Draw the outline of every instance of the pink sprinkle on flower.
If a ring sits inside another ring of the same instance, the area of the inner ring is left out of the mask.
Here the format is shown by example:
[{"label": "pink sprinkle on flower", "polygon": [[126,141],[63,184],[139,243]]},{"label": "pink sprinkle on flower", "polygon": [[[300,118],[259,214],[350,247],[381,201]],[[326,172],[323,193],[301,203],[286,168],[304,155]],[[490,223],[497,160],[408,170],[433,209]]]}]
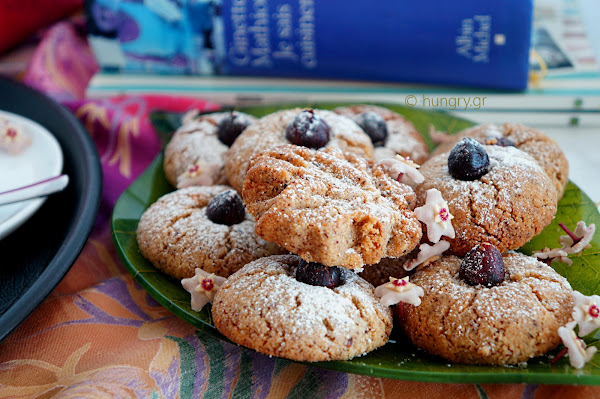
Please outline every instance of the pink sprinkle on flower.
[{"label": "pink sprinkle on flower", "polygon": [[15,129],[12,128],[8,128],[6,132],[6,136],[12,139],[16,138],[18,133]]},{"label": "pink sprinkle on flower", "polygon": [[190,167],[188,171],[190,174],[199,171],[199,166],[200,165],[196,164],[191,167]]},{"label": "pink sprinkle on flower", "polygon": [[397,280],[393,280],[392,283],[395,286],[399,287],[407,285],[407,281],[406,280],[398,279]]},{"label": "pink sprinkle on flower", "polygon": [[442,220],[442,221],[446,222],[447,221],[449,216],[449,212],[447,208],[444,207],[439,210],[439,216]]},{"label": "pink sprinkle on flower", "polygon": [[589,315],[594,318],[598,318],[600,315],[600,309],[595,305],[591,305],[588,310]]},{"label": "pink sprinkle on flower", "polygon": [[222,277],[210,274],[199,268],[195,268],[195,275],[189,278],[182,279],[181,283],[183,287],[191,296],[191,308],[195,311],[200,311],[208,303],[212,302],[214,296],[220,287],[225,281],[226,279]]},{"label": "pink sprinkle on flower", "polygon": [[381,299],[381,303],[385,306],[389,306],[400,303],[408,303],[414,306],[419,306],[421,302],[420,298],[425,294],[422,288],[414,284],[409,282],[409,278],[408,276],[402,279],[396,279],[390,276],[390,282],[376,287],[374,294]]},{"label": "pink sprinkle on flower", "polygon": [[214,284],[213,280],[209,278],[206,278],[201,281],[201,285],[202,289],[208,292],[212,291],[214,288]]}]

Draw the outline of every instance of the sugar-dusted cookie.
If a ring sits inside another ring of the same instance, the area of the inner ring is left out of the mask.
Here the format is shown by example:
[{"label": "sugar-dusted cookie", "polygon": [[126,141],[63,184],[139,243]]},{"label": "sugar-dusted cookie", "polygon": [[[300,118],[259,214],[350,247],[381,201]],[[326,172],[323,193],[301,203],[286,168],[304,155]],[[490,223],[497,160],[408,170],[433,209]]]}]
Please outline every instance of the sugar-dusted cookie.
[{"label": "sugar-dusted cookie", "polygon": [[492,124],[479,125],[462,131],[454,135],[448,136],[447,140],[434,150],[434,155],[449,152],[458,141],[465,137],[470,137],[484,144],[489,143],[504,146],[513,146],[527,153],[535,159],[545,171],[551,179],[560,199],[563,195],[564,189],[568,181],[569,167],[566,157],[556,142],[540,131],[521,124],[511,123],[506,123],[500,126]]},{"label": "sugar-dusted cookie", "polygon": [[226,175],[231,185],[237,190],[241,192],[244,182],[246,172],[251,158],[261,152],[285,144],[293,144],[315,149],[324,147],[335,148],[354,153],[364,157],[371,158],[373,154],[373,147],[370,139],[357,124],[348,118],[329,111],[313,109],[290,109],[276,112],[262,118],[245,131],[232,146],[226,157]]},{"label": "sugar-dusted cookie", "polygon": [[349,270],[341,269],[343,283],[335,288],[315,286],[298,281],[295,277],[295,270],[300,260],[296,255],[282,255],[262,258],[247,265],[233,275],[221,286],[214,299],[212,307],[212,316],[215,327],[232,341],[265,354],[300,361],[346,360],[369,352],[386,343],[392,328],[392,316],[388,307],[382,305],[374,295],[372,286]]},{"label": "sugar-dusted cookie", "polygon": [[165,150],[164,169],[167,179],[174,187],[181,188],[197,185],[227,184],[224,168],[224,157],[230,146],[241,132],[257,119],[241,112],[221,112],[199,115],[193,112],[184,116],[182,125],[175,133]]},{"label": "sugar-dusted cookie", "polygon": [[383,107],[371,105],[351,105],[353,106],[340,107],[333,110],[334,112],[351,118],[370,136],[374,146],[374,159],[379,160],[386,158],[393,158],[398,154],[411,159],[419,164],[423,163],[429,156],[429,150],[426,143],[421,135],[411,122],[398,113]]},{"label": "sugar-dusted cookie", "polygon": [[226,277],[248,263],[263,256],[286,253],[277,245],[263,240],[254,233],[254,221],[251,216],[246,214],[240,196],[228,186],[217,186],[196,186],[178,190],[162,197],[146,210],[140,220],[137,230],[137,239],[141,253],[160,270],[177,279],[187,278],[194,275],[195,268],[201,268],[207,272]]},{"label": "sugar-dusted cookie", "polygon": [[248,211],[256,217],[256,233],[268,241],[275,242],[309,262],[318,262],[328,266],[339,266],[354,269],[362,268],[366,264],[378,263],[382,257],[398,257],[410,251],[418,244],[422,234],[421,226],[409,205],[414,200],[414,193],[410,187],[390,178],[383,167],[361,157],[335,149],[315,150],[292,145],[284,145],[262,153],[253,158],[245,180],[243,195]]},{"label": "sugar-dusted cookie", "polygon": [[[478,267],[472,263],[486,257],[480,253],[482,248],[476,248],[472,259],[466,261],[454,256],[445,256],[413,274],[410,280],[425,290],[419,307],[404,304],[404,319],[401,324],[405,332],[415,345],[431,353],[456,363],[502,365],[519,363],[541,355],[554,348],[561,342],[557,330],[570,320],[573,307],[572,291],[568,282],[550,267],[534,258],[518,253],[510,252],[498,257],[503,261],[502,281],[497,281],[489,287],[484,284],[464,281],[461,276]],[[496,265],[485,265],[478,275],[470,279],[485,276]]]},{"label": "sugar-dusted cookie", "polygon": [[534,159],[524,152],[512,146],[482,145],[470,138],[465,138],[458,143],[450,153],[443,153],[431,158],[421,166],[420,171],[426,180],[415,188],[418,200],[418,207],[427,205],[427,190],[438,189],[447,203],[452,219],[455,235],[452,239],[443,237],[451,243],[449,253],[461,256],[481,242],[487,241],[495,245],[502,252],[512,249],[517,249],[543,230],[552,221],[557,209],[557,196],[555,188],[548,176]]}]

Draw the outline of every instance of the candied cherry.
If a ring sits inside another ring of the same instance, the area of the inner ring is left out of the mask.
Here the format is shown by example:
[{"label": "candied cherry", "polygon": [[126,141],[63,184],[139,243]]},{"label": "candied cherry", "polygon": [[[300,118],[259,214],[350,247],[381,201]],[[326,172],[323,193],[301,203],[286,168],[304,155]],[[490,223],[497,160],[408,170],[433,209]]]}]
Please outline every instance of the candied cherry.
[{"label": "candied cherry", "polygon": [[502,256],[498,249],[492,244],[484,242],[471,249],[465,256],[460,264],[459,273],[459,278],[470,285],[481,285],[490,287],[501,284],[505,278],[505,268]]},{"label": "candied cherry", "polygon": [[383,146],[387,140],[388,134],[387,124],[385,120],[377,113],[371,111],[367,111],[358,115],[356,119],[357,124],[364,130],[371,139],[374,146]]},{"label": "candied cherry", "polygon": [[296,279],[301,282],[311,285],[318,286],[323,286],[329,288],[334,288],[342,284],[343,284],[342,273],[342,268],[333,266],[334,267],[328,267],[316,262],[307,262],[301,259],[296,269]]},{"label": "candied cherry", "polygon": [[244,114],[233,111],[228,115],[222,119],[218,126],[217,135],[220,141],[227,146],[231,146],[235,140],[252,122],[248,116]]},{"label": "candied cherry", "polygon": [[209,203],[206,208],[206,214],[209,220],[215,223],[229,226],[241,223],[245,218],[245,208],[241,198],[235,190],[228,190],[214,197]]},{"label": "candied cherry", "polygon": [[311,109],[307,109],[300,112],[287,127],[285,133],[286,138],[293,144],[300,146],[317,149],[325,146],[329,140],[330,127],[324,120]]},{"label": "candied cherry", "polygon": [[467,181],[475,180],[486,174],[489,170],[489,157],[484,147],[478,142],[471,138],[464,138],[451,149],[448,158],[448,169],[451,176],[457,179]]}]

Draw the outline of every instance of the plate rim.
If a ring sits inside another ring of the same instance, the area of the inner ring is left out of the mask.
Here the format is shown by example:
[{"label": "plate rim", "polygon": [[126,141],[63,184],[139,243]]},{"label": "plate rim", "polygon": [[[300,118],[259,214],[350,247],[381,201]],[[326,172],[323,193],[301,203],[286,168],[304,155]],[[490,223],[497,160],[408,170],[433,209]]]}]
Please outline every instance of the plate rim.
[{"label": "plate rim", "polygon": [[[25,123],[33,126],[45,139],[52,143],[53,149],[56,155],[56,163],[54,168],[48,178],[59,175],[63,169],[64,165],[64,155],[61,147],[54,135],[45,127],[33,120],[12,112],[0,110],[0,118],[14,119],[19,123]],[[27,205],[16,212],[0,223],[0,240],[8,236],[17,229],[35,214],[44,203],[47,197],[29,200]]]},{"label": "plate rim", "polygon": [[[25,95],[44,105],[59,118],[72,127],[73,133],[70,139],[76,141],[84,156],[84,165],[77,165],[87,171],[83,185],[83,191],[79,194],[81,205],[73,218],[74,224],[50,261],[44,270],[32,285],[28,287],[24,294],[11,305],[0,317],[0,341],[6,338],[23,322],[28,318],[31,314],[55,288],[69,270],[81,252],[94,226],[99,209],[102,186],[102,170],[99,156],[94,143],[90,135],[72,113],[54,100],[40,92],[26,85],[4,77],[0,77],[0,87],[4,86],[13,91],[20,91]],[[32,116],[27,118],[35,120]]]},{"label": "plate rim", "polygon": [[[360,357],[353,362],[336,361],[328,362],[297,362],[305,365],[343,372],[394,379],[425,382],[448,383],[535,383],[552,385],[559,384],[570,384],[600,385],[600,375],[578,374],[576,370],[569,373],[548,373],[533,371],[526,373],[502,372],[507,369],[519,369],[515,366],[511,367],[496,366],[487,368],[480,373],[473,373],[469,371],[452,371],[453,380],[448,380],[448,374],[441,371],[415,370],[404,370],[400,373],[395,373],[385,366],[377,367],[376,365],[360,364]],[[137,179],[133,181],[118,199],[111,215],[111,235],[118,254],[124,265],[134,280],[140,284],[150,296],[179,318],[191,324],[194,328],[217,337],[224,341],[237,345],[221,335],[215,327],[198,318],[194,318],[184,309],[179,306],[152,285],[151,281],[145,278],[142,272],[135,267],[127,256],[125,249],[117,236],[120,232],[115,225],[119,221],[136,220],[135,216],[130,219],[117,216],[118,205],[128,197],[138,202],[146,208],[146,204],[130,190],[137,180],[150,173],[157,173],[156,169],[161,167],[163,156],[161,151]],[[569,180],[572,185],[584,195],[589,198],[576,184]],[[453,116],[457,119],[465,119]],[[242,347],[247,350],[254,350]]]}]

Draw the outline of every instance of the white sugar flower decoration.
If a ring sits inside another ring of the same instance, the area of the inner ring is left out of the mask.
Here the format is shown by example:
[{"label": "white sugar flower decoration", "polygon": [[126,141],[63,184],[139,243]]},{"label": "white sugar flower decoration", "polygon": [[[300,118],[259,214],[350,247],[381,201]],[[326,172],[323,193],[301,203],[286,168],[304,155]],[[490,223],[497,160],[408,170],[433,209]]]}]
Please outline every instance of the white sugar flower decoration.
[{"label": "white sugar flower decoration", "polygon": [[563,235],[559,237],[559,242],[563,247],[562,249],[569,254],[573,254],[578,253],[589,246],[590,243],[595,232],[595,224],[592,224],[588,227],[584,221],[579,221],[574,232],[572,233],[565,227],[561,226],[567,233],[567,235]]},{"label": "white sugar flower decoration", "polygon": [[397,154],[395,158],[385,158],[380,161],[380,163],[385,169],[389,176],[400,182],[407,183],[403,181],[406,177],[410,178],[414,183],[418,184],[424,182],[424,176],[417,170],[420,166],[410,159]]},{"label": "white sugar flower decoration", "polygon": [[199,312],[206,304],[212,301],[217,291],[226,280],[225,278],[213,274],[209,274],[200,268],[196,268],[194,277],[182,279],[181,282],[183,288],[191,294],[191,308],[195,311]]},{"label": "white sugar flower decoration", "polygon": [[18,154],[31,144],[32,140],[23,130],[20,126],[16,125],[5,120],[0,121],[0,149],[6,150],[12,154]]},{"label": "white sugar flower decoration", "polygon": [[572,316],[575,322],[578,324],[579,328],[578,335],[581,337],[587,335],[600,327],[600,296],[596,295],[586,296],[576,291],[573,292],[574,306]]},{"label": "white sugar flower decoration", "polygon": [[546,247],[541,251],[533,252],[533,256],[541,260],[548,260],[551,262],[557,262],[557,261],[565,263],[570,266],[572,264],[572,260],[568,258],[568,254],[562,249],[551,249]]},{"label": "white sugar flower decoration", "polygon": [[422,264],[425,266],[431,263],[440,258],[443,252],[447,250],[450,246],[450,242],[442,240],[432,246],[426,243],[419,245],[419,252],[416,259],[413,259],[405,263],[403,266],[405,270],[409,271]]},{"label": "white sugar flower decoration", "polygon": [[558,328],[558,333],[563,343],[568,350],[569,361],[572,366],[578,369],[582,368],[586,362],[590,361],[598,349],[594,346],[586,348],[585,342],[577,336],[573,330],[577,322],[573,321],[566,324],[566,326]]},{"label": "white sugar flower decoration", "polygon": [[562,247],[554,249],[545,248],[541,251],[536,251],[533,255],[539,259],[545,260],[549,263],[557,261],[563,262],[570,266],[573,262],[567,255],[579,253],[585,249],[590,247],[590,243],[595,232],[595,224],[586,225],[585,221],[579,221],[576,226],[575,232],[571,232],[563,223],[559,223],[559,225],[567,234],[559,237],[559,242]]},{"label": "white sugar flower decoration", "polygon": [[178,181],[177,188],[179,189],[197,185],[211,185],[214,183],[213,178],[217,171],[218,165],[214,164],[206,165],[200,161],[187,168],[189,169],[184,173],[178,177]]},{"label": "white sugar flower decoration", "polygon": [[389,306],[397,304],[400,302],[411,304],[415,306],[419,306],[421,302],[420,298],[425,294],[422,288],[414,284],[409,282],[409,278],[408,276],[402,279],[398,279],[391,277],[389,282],[379,286],[375,289],[375,295],[381,299],[381,303],[385,306]]},{"label": "white sugar flower decoration", "polygon": [[441,236],[446,236],[450,238],[455,238],[455,232],[451,221],[454,217],[450,212],[447,202],[443,198],[440,191],[436,189],[429,189],[427,192],[425,205],[415,209],[414,212],[419,220],[427,225],[427,237],[432,243],[436,243],[440,240]]}]

